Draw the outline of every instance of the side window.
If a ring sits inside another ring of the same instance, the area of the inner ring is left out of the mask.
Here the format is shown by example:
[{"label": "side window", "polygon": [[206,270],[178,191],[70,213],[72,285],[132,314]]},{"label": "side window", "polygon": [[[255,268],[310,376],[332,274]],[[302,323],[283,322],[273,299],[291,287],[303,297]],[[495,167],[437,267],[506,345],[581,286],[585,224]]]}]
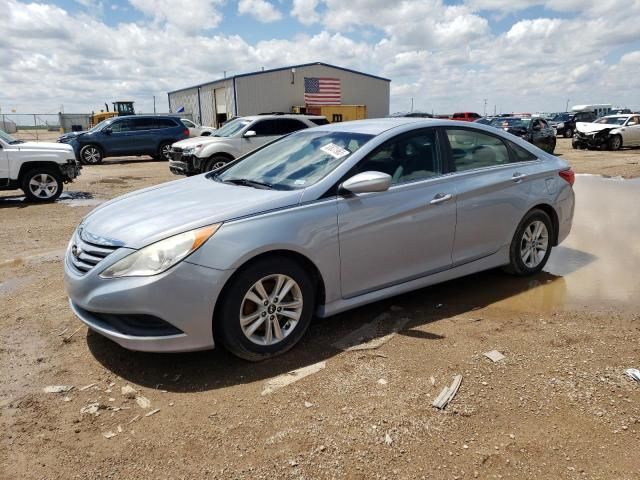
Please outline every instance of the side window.
[{"label": "side window", "polygon": [[464,129],[447,129],[446,131],[451,148],[454,171],[463,171],[487,167],[503,165],[509,163],[509,154],[505,144],[498,138],[476,131]]},{"label": "side window", "polygon": [[279,134],[283,135],[303,129],[305,129],[308,127],[303,123],[294,119],[281,119],[279,122]]},{"label": "side window", "polygon": [[132,124],[133,128],[131,129],[136,130],[150,130],[154,128],[154,122],[152,118],[135,118],[131,120],[130,120]]},{"label": "side window", "polygon": [[637,126],[640,122],[640,118],[639,116],[635,116],[630,118],[627,124],[628,126],[632,126],[636,125]]},{"label": "side window", "polygon": [[125,132],[132,131],[133,129],[133,124],[131,120],[132,119],[123,119],[113,122],[111,125],[112,132]]},{"label": "side window", "polygon": [[377,171],[389,174],[392,178],[392,184],[396,184],[429,178],[439,175],[442,171],[441,160],[436,143],[436,131],[432,129],[426,129],[399,136],[387,142],[379,147],[361,161],[357,168],[356,173],[367,171]]},{"label": "side window", "polygon": [[278,126],[279,120],[263,120],[259,121],[249,128],[249,130],[254,130],[257,136],[271,136],[280,135]]},{"label": "side window", "polygon": [[173,120],[166,118],[156,118],[155,121],[156,128],[172,128],[177,126],[177,123]]},{"label": "side window", "polygon": [[507,142],[512,154],[512,162],[520,162],[536,160],[538,158],[534,154],[514,143],[507,140]]},{"label": "side window", "polygon": [[541,119],[539,119],[540,124],[543,129],[549,128],[549,126],[545,120]]},{"label": "side window", "polygon": [[312,122],[317,125],[322,126],[320,125],[325,125],[329,123],[327,119],[325,118],[312,118],[311,121]]},{"label": "side window", "polygon": [[195,128],[196,126],[194,123],[187,119],[181,119],[181,122],[188,128]]}]

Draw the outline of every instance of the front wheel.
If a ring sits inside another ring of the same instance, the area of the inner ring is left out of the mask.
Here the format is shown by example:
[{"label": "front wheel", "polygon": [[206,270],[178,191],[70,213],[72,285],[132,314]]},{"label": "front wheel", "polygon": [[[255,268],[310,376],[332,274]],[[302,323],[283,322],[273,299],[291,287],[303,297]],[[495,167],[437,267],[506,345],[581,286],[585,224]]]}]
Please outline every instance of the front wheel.
[{"label": "front wheel", "polygon": [[510,261],[509,265],[505,267],[506,271],[515,275],[522,276],[532,275],[541,271],[547,262],[552,249],[553,229],[551,220],[546,212],[538,209],[533,209],[525,215],[518,226],[514,235],[510,248]]},{"label": "front wheel", "polygon": [[202,173],[203,173],[219,169],[225,165],[230,161],[227,157],[218,155],[214,155],[205,162],[203,166]]},{"label": "front wheel", "polygon": [[573,130],[570,128],[565,128],[564,133],[565,134],[563,134],[565,138],[571,138],[573,135]]},{"label": "front wheel", "polygon": [[609,150],[614,151],[618,150],[621,148],[622,144],[622,138],[618,135],[613,135],[615,136],[611,137],[608,143]]},{"label": "front wheel", "polygon": [[63,182],[60,173],[53,169],[41,168],[28,171],[23,177],[21,187],[28,200],[34,202],[53,202],[61,195],[63,188]]},{"label": "front wheel", "polygon": [[309,274],[296,262],[288,259],[275,257],[258,261],[241,270],[231,281],[221,302],[221,307],[216,319],[214,332],[228,350],[240,358],[251,361],[258,361],[284,353],[294,346],[302,337],[309,326],[315,306],[315,285]]},{"label": "front wheel", "polygon": [[547,151],[549,154],[553,154],[556,147],[556,143],[555,136],[548,147]]}]

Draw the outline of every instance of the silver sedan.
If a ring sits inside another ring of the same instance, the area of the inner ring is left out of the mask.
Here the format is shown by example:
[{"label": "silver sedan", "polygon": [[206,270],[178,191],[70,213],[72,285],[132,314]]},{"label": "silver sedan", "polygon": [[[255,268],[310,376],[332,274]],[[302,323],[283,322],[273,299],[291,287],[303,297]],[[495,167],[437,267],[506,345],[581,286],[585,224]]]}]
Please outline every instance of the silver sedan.
[{"label": "silver sedan", "polygon": [[390,118],[333,124],[297,132],[260,148],[216,171],[130,193],[98,207],[84,219],[71,239],[65,261],[65,282],[72,309],[88,327],[129,349],[148,351],[186,351],[213,348],[215,340],[240,357],[257,361],[287,351],[302,338],[313,316],[325,317],[405,292],[498,266],[515,275],[533,275],[544,267],[552,248],[568,236],[574,211],[573,174],[567,163],[512,135],[482,125],[442,120]]}]

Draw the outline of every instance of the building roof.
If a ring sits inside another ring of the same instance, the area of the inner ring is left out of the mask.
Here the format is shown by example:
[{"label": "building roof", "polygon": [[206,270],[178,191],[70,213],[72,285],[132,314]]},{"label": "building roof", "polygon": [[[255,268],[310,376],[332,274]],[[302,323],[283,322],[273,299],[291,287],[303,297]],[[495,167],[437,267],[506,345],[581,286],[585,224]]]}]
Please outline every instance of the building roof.
[{"label": "building roof", "polygon": [[227,80],[232,80],[238,78],[258,75],[266,73],[288,70],[295,68],[299,68],[317,65],[328,67],[364,76],[384,81],[391,82],[390,79],[370,74],[365,73],[350,69],[329,64],[322,62],[313,62],[311,63],[293,65],[266,70],[262,70],[226,77],[187,87],[168,92],[168,94],[176,93],[178,92],[200,87],[214,83]]}]

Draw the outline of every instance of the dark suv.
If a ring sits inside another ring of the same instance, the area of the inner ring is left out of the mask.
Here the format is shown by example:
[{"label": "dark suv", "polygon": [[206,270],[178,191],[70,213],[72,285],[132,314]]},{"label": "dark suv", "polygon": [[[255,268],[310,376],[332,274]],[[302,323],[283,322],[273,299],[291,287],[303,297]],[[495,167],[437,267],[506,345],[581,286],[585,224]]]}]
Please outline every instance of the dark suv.
[{"label": "dark suv", "polygon": [[172,143],[189,137],[189,130],[181,123],[179,118],[168,116],[126,116],[107,119],[86,132],[75,132],[61,136],[57,141],[70,144],[73,148],[77,158],[84,164],[97,164],[107,157],[149,155],[155,159],[169,160],[169,153]]},{"label": "dark suv", "polygon": [[566,138],[571,138],[576,130],[576,122],[592,122],[598,118],[594,112],[579,112],[575,113],[571,112],[565,112],[557,115],[548,123],[555,129],[557,134],[565,137]]}]

